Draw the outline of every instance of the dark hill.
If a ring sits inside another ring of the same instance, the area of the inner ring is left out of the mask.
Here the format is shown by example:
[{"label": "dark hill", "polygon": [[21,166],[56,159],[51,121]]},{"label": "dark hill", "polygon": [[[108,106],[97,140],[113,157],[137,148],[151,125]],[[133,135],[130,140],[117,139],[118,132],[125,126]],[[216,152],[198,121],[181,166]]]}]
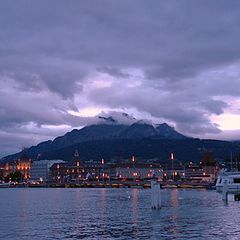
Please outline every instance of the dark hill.
[{"label": "dark hill", "polygon": [[[116,124],[114,121],[107,119],[111,123],[105,124],[93,125],[85,127],[79,130],[75,129],[65,134],[64,136],[58,137],[52,141],[47,141],[31,147],[25,151],[32,159],[36,159],[40,154],[42,159],[56,159],[71,160],[76,148],[79,152],[82,160],[98,160],[102,158],[111,161],[124,158],[128,158],[133,154],[140,158],[145,159],[156,158],[162,161],[167,161],[171,152],[174,152],[176,157],[181,161],[196,161],[200,160],[205,150],[210,150],[214,152],[215,157],[224,158],[228,156],[231,151],[238,153],[240,152],[240,144],[223,141],[209,140],[204,140],[189,138],[179,133],[166,124],[162,124],[154,126],[143,122],[137,122],[130,125]],[[17,153],[4,158],[4,161],[11,161],[20,157],[21,153]]]}]

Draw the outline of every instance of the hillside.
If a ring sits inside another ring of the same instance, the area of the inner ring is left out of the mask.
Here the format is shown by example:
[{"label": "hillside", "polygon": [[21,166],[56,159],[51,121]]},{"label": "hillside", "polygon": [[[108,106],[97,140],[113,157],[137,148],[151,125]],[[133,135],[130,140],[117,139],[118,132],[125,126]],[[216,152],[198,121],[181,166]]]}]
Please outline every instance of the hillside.
[{"label": "hillside", "polygon": [[[43,142],[26,150],[26,153],[30,158],[35,159],[40,156],[41,159],[61,159],[70,161],[76,149],[79,151],[82,160],[97,160],[104,158],[109,161],[115,161],[124,158],[128,158],[134,154],[139,158],[145,159],[156,158],[162,162],[167,161],[171,152],[174,152],[176,157],[182,162],[189,161],[197,161],[201,159],[204,151],[209,150],[214,152],[215,157],[222,159],[228,157],[231,151],[238,153],[240,152],[240,145],[238,142],[232,143],[224,141],[208,140],[204,140],[189,138],[177,132],[176,130],[165,123],[157,125],[150,124],[140,121],[127,125],[117,123],[113,118],[104,118],[104,123],[87,126],[81,129],[75,129],[62,136],[56,138],[52,141]],[[11,161],[21,156],[21,152],[12,155],[6,156],[3,161]]]}]

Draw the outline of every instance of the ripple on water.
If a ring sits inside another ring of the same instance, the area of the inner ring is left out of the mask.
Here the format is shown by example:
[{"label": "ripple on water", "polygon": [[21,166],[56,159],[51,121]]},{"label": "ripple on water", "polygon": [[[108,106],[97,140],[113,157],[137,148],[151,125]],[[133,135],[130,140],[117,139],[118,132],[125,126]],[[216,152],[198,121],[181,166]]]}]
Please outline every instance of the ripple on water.
[{"label": "ripple on water", "polygon": [[132,189],[128,190],[124,189],[5,189],[0,191],[0,209],[1,213],[0,224],[0,239],[10,240],[15,239],[27,240],[52,239],[157,239],[240,239],[240,229],[239,224],[240,220],[239,207],[239,203],[231,200],[228,206],[224,206],[220,195],[214,191],[192,190],[162,190],[162,202],[163,206],[160,211],[151,210],[150,205],[150,190],[138,189]]}]

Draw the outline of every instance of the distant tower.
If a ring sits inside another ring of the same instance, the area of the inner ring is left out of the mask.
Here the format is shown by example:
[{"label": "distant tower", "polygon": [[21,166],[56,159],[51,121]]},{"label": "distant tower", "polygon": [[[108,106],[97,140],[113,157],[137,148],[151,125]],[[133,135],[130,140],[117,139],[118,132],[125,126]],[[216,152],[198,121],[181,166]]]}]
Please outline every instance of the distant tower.
[{"label": "distant tower", "polygon": [[75,158],[79,158],[79,153],[77,149],[76,148],[74,155]]},{"label": "distant tower", "polygon": [[78,167],[79,165],[80,167],[80,161],[81,163],[79,153],[77,149],[76,148],[74,155],[74,161]]}]

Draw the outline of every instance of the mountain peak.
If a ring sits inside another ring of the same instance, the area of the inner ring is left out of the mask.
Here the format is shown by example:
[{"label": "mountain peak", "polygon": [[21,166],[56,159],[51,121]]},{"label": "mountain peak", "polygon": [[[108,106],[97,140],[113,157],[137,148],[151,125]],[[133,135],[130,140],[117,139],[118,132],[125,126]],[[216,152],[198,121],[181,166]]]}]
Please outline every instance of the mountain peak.
[{"label": "mountain peak", "polygon": [[173,139],[183,139],[187,138],[187,137],[177,132],[174,128],[175,127],[170,126],[166,123],[161,123],[163,124],[157,124],[156,128],[158,132],[158,134],[166,138]]},{"label": "mountain peak", "polygon": [[[84,127],[80,129],[75,129],[67,133],[63,136],[56,137],[53,141],[47,141],[39,144],[35,146],[30,147],[27,152],[30,157],[35,158],[40,154],[41,154],[43,158],[50,156],[52,156],[52,154],[67,148],[67,149],[78,144],[83,144],[87,143],[90,144],[95,142],[108,141],[112,142],[117,141],[123,141],[131,139],[132,141],[136,141],[142,139],[167,139],[171,140],[180,139],[184,139],[188,138],[179,133],[172,127],[165,123],[161,124],[155,125],[150,121],[144,120],[137,120],[131,116],[125,113],[106,116],[98,116],[98,124],[89,125]],[[16,155],[9,156],[9,159],[13,159],[19,154],[14,154]]]}]

